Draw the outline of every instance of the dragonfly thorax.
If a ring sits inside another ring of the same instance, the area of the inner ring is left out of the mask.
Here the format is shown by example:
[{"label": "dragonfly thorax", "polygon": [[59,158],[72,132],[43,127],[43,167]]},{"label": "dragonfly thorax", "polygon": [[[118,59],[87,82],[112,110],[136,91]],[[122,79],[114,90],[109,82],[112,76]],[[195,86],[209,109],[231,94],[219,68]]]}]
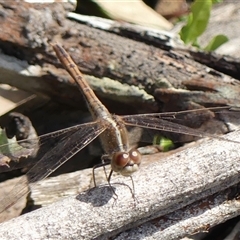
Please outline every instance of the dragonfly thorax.
[{"label": "dragonfly thorax", "polygon": [[116,115],[112,115],[105,119],[104,120],[104,124],[107,126],[106,129],[100,136],[101,143],[104,151],[106,155],[112,156],[113,153],[118,152],[128,152],[130,148],[129,147],[128,131],[127,130],[124,124],[121,119],[121,118],[114,116]]},{"label": "dragonfly thorax", "polygon": [[100,135],[101,142],[104,150],[111,160],[111,164],[112,170],[119,173],[124,176],[128,176],[132,175],[136,171],[138,171],[141,160],[141,155],[138,150],[133,149],[129,151],[130,147],[129,146],[129,141],[128,132],[123,121],[122,121],[121,117],[115,115],[111,115],[104,119],[105,123],[107,127],[105,131]]}]

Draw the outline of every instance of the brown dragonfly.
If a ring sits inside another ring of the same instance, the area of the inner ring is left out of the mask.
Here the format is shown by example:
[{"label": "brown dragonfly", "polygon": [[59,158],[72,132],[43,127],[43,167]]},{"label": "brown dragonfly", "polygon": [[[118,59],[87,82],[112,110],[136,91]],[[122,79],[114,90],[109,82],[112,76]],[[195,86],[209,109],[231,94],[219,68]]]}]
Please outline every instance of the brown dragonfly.
[{"label": "brown dragonfly", "polygon": [[[26,183],[33,183],[43,179],[48,176],[78,152],[99,136],[103,148],[105,153],[102,158],[103,164],[111,164],[111,171],[108,178],[109,182],[113,171],[117,172],[125,176],[130,176],[139,169],[141,162],[141,155],[137,149],[131,148],[128,136],[128,132],[126,126],[131,126],[190,135],[198,137],[208,137],[217,138],[226,141],[232,141],[216,135],[208,134],[203,132],[183,125],[175,122],[171,122],[171,120],[176,120],[186,114],[190,114],[194,112],[200,114],[203,112],[212,110],[213,112],[224,111],[231,111],[231,107],[224,107],[165,113],[140,114],[120,116],[111,114],[98,98],[85,80],[82,74],[68,53],[59,44],[54,44],[53,47],[57,56],[70,75],[75,81],[86,102],[94,121],[87,123],[78,125],[41,136],[38,140],[43,144],[47,143],[52,138],[61,138],[58,144],[44,154],[41,158],[27,173],[28,179],[22,178],[15,188],[5,197],[0,201],[0,213],[14,204],[19,199],[26,194],[29,190]],[[12,157],[6,149],[6,144],[0,147],[0,153],[5,156]],[[19,142],[23,144],[27,142],[23,140]],[[36,140],[34,145],[37,146]]]}]

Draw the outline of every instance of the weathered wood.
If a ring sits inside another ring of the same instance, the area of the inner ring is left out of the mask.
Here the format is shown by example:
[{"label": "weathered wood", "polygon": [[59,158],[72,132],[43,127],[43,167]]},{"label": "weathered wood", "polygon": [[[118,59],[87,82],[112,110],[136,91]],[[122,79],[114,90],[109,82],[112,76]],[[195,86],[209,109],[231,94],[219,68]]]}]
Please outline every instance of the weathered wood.
[{"label": "weathered wood", "polygon": [[[27,201],[27,197],[26,194],[23,198],[19,199],[20,200],[6,211],[0,214],[0,222],[6,221],[18,216],[23,212],[21,211],[25,208]],[[11,200],[6,197],[13,188],[19,181],[19,178],[14,178],[0,183],[0,201],[5,203],[10,201]],[[26,178],[26,176],[21,176],[24,178]]]},{"label": "weathered wood", "polygon": [[[48,207],[40,209],[0,225],[0,233],[1,239],[16,239],[20,236],[25,239],[39,238],[43,239],[47,238],[92,239],[97,238],[104,239],[108,237],[115,236],[122,231],[136,227],[149,220],[156,219],[143,227],[149,226],[149,236],[158,232],[157,239],[175,239],[201,231],[206,231],[211,227],[239,214],[239,202],[233,199],[238,196],[239,191],[236,185],[239,181],[239,173],[240,169],[238,148],[235,143],[210,139],[166,158],[161,159],[157,162],[144,167],[133,176],[134,184],[134,199],[131,192],[132,185],[131,181],[123,177],[113,178],[112,185],[117,195],[116,200],[112,191],[107,185],[81,193],[77,196],[70,197]],[[230,139],[239,140],[239,131],[225,136]],[[171,219],[183,219],[182,221],[174,221]],[[147,161],[147,157],[143,159]]]},{"label": "weathered wood", "polygon": [[230,56],[223,56],[216,53],[212,53],[201,51],[198,52],[194,51],[190,51],[190,53],[194,60],[212,68],[218,71],[228,75],[234,78],[239,80],[240,78],[240,62],[239,58],[235,58]]},{"label": "weathered wood", "polygon": [[[186,51],[162,50],[151,44],[151,39],[143,43],[125,38],[129,32],[129,26],[125,31],[123,24],[119,32],[123,37],[101,30],[65,19],[66,9],[61,5],[34,5],[20,2],[9,5],[8,1],[2,5],[5,13],[1,16],[0,37],[0,47],[8,58],[7,64],[1,66],[1,73],[5,81],[13,85],[38,94],[48,96],[57,101],[70,104],[78,107],[83,105],[79,94],[56,59],[48,42],[57,41],[65,46],[85,73],[96,76],[95,82],[103,82],[102,77],[111,77],[105,82],[108,87],[110,82],[118,81],[128,83],[127,90],[135,85],[138,96],[132,100],[131,104],[145,112],[158,110],[163,102],[165,110],[176,110],[204,105],[218,106],[231,104],[239,105],[239,84],[236,80],[193,61],[191,55]],[[192,209],[202,207],[201,203],[195,202],[202,198],[211,203],[211,199],[216,199],[213,194],[219,191],[220,201],[214,201],[219,207],[216,212],[204,211],[213,215],[194,226],[196,218],[191,219],[180,228],[178,222],[171,228],[160,229],[159,235],[166,239],[172,236],[182,236],[204,230],[219,223],[239,214],[239,204],[236,200],[225,202],[225,216],[221,211],[220,202],[227,200],[226,194],[223,190],[239,182],[239,168],[237,147],[225,142],[221,145],[215,140],[213,145],[207,144],[192,150],[186,150],[184,154],[174,154],[175,160],[168,158],[158,165],[143,170],[134,177],[136,188],[136,201],[134,201],[128,187],[116,185],[118,197],[115,207],[111,192],[104,188],[91,191],[85,197],[84,193],[79,196],[83,202],[76,201],[75,197],[57,204],[4,224],[0,226],[1,239],[24,236],[23,227],[31,226],[27,233],[30,239],[35,238],[44,238],[49,237],[45,230],[51,228],[52,236],[58,238],[66,238],[71,236],[76,239],[86,236],[90,238],[96,236],[110,236],[104,233],[114,230],[109,234],[115,236],[123,230],[131,228],[149,220],[165,216],[172,211],[186,211],[182,208],[194,202]],[[100,83],[95,91],[105,99],[123,102],[129,92],[115,98],[116,90],[106,95]],[[90,199],[91,204],[84,205],[92,196],[102,198],[106,205]],[[158,223],[154,221],[152,235],[163,222],[162,218]],[[237,66],[238,62],[233,60],[227,67]],[[137,100],[141,95],[141,90],[146,99]],[[168,219],[176,219],[176,215],[168,215]],[[176,161],[181,155],[183,163]],[[116,85],[115,89],[119,89],[121,85]],[[132,184],[124,179],[124,183]],[[181,175],[176,174],[182,169]],[[17,67],[9,64],[16,63]],[[139,189],[144,185],[146,189]],[[95,213],[101,218],[96,218]]]},{"label": "weathered wood", "polygon": [[[56,171],[57,176],[46,179],[42,181],[37,182],[33,184],[29,184],[30,194],[30,198],[26,199],[25,197],[17,200],[16,207],[15,205],[0,214],[0,222],[2,222],[11,219],[11,218],[19,216],[22,211],[29,212],[41,206],[46,206],[59,200],[63,198],[63,197],[76,195],[94,186],[93,181],[93,172],[92,168],[78,171],[80,165],[83,169],[84,160],[86,159],[89,165],[91,162],[90,156],[86,155],[84,158],[82,154],[77,157],[75,162],[70,161],[64,165],[62,170]],[[19,187],[19,181],[21,181],[21,177],[18,177],[13,180],[5,181],[0,184],[1,194],[4,205],[6,202],[6,196],[8,196],[7,202],[12,201],[13,197],[11,199],[11,192],[14,187]],[[97,168],[94,173],[97,185],[99,185],[106,182],[106,176],[103,168]],[[176,149],[170,152],[163,152],[158,154],[158,158],[163,158],[176,152],[180,151],[184,147]],[[156,157],[151,159],[149,156],[148,160],[143,162],[141,166],[144,167],[151,163],[156,161]],[[69,171],[70,166],[72,167],[74,172],[67,173],[58,175],[59,172]],[[29,159],[22,163],[27,167],[28,163],[30,166]],[[106,171],[110,173],[110,166],[106,166]],[[113,172],[113,180],[117,174]],[[143,148],[138,150],[143,152]],[[1,173],[1,177],[3,177],[3,173]],[[23,178],[27,178],[24,175]]]},{"label": "weathered wood", "polygon": [[[45,6],[38,6],[22,4],[20,8],[12,3],[11,8],[15,9],[14,16],[11,20],[11,34],[8,20],[13,11],[6,8],[6,17],[2,19],[0,38],[0,46],[6,54],[16,56],[32,65],[26,65],[25,68],[34,65],[41,65],[37,72],[30,73],[29,77],[24,79],[17,75],[6,78],[5,82],[23,89],[41,94],[47,95],[56,100],[63,102],[79,103],[78,93],[67,79],[66,75],[59,78],[63,73],[60,69],[56,69],[53,65],[63,68],[56,61],[56,58],[48,42],[58,42],[66,48],[76,61],[83,73],[101,78],[105,77],[139,87],[150,95],[155,96],[157,100],[166,104],[164,111],[171,111],[169,102],[176,101],[176,98],[171,99],[171,95],[177,91],[173,87],[184,91],[177,97],[177,102],[183,104],[178,109],[190,108],[193,106],[188,102],[196,102],[200,105],[216,106],[229,104],[234,105],[238,105],[239,82],[227,76],[193,61],[191,57],[187,52],[183,53],[172,50],[168,51],[160,49],[144,43],[139,42],[104,31],[71,21],[65,18],[66,11],[62,6],[57,4]],[[188,88],[189,84],[193,85],[197,80],[204,85],[211,81],[211,93],[207,89],[199,88]],[[144,111],[147,109],[153,111],[157,110],[155,101],[145,106]],[[166,101],[165,94],[165,88],[169,88],[170,93]],[[30,19],[22,17],[24,12]],[[221,88],[217,87],[222,84],[225,85]],[[71,96],[65,93],[71,91]],[[10,33],[13,37],[9,38]],[[155,95],[156,88],[158,93]]]}]

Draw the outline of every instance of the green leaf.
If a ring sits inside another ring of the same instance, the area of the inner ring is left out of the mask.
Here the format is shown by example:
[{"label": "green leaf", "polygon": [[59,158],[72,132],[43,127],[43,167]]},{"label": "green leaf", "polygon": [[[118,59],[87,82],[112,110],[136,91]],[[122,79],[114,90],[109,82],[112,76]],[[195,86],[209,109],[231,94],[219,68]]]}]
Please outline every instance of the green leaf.
[{"label": "green leaf", "polygon": [[212,0],[213,5],[214,4],[223,2],[223,0]]},{"label": "green leaf", "polygon": [[229,40],[225,35],[218,35],[214,37],[208,44],[204,49],[204,50],[209,51],[213,51],[215,50],[220,46],[225,43]]},{"label": "green leaf", "polygon": [[196,42],[197,37],[201,35],[205,30],[207,26],[210,16],[211,9],[212,5],[212,0],[197,0],[192,4],[191,8],[191,12],[189,15],[187,25],[182,28],[180,32],[180,36],[186,45],[187,44],[194,42]]},{"label": "green leaf", "polygon": [[174,146],[173,142],[169,139],[159,135],[155,135],[157,136],[154,136],[153,143],[153,145],[158,145],[163,151],[164,152],[169,151],[169,150],[174,148]]},{"label": "green leaf", "polygon": [[2,156],[2,153],[4,156],[4,154],[8,155],[12,155],[15,149],[17,149],[18,144],[16,139],[15,137],[11,139],[8,138],[6,134],[5,130],[0,128],[0,160]]}]

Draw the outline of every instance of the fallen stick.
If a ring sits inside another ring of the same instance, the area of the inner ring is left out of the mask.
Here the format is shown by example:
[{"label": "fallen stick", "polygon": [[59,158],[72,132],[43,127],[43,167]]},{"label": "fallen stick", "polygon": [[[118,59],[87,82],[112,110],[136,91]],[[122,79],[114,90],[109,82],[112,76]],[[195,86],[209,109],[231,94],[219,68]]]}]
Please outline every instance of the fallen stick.
[{"label": "fallen stick", "polygon": [[[4,223],[0,225],[0,239],[19,239],[19,235],[25,239],[44,239],[48,238],[67,239],[88,239],[113,237],[125,230],[134,228],[152,219],[168,217],[165,221],[169,220],[169,214],[182,212],[183,215],[187,213],[187,207],[193,205],[201,207],[198,202],[204,199],[207,206],[202,214],[207,214],[209,210],[213,210],[215,221],[206,218],[205,222],[195,222],[193,218],[192,225],[184,231],[179,229],[179,224],[175,224],[176,235],[180,237],[202,231],[233,217],[238,214],[239,203],[234,198],[237,193],[232,196],[232,189],[226,190],[239,183],[240,159],[237,143],[214,139],[207,139],[197,144],[144,167],[133,176],[134,186],[134,198],[132,191],[132,183],[130,179],[122,177],[113,178],[112,185],[116,195],[114,195],[112,189],[107,185],[98,187],[81,193],[77,196],[72,196],[43,208]],[[157,239],[170,239],[175,226],[163,229],[160,225],[158,231],[164,233],[163,237]],[[232,140],[240,141],[238,130],[225,136]],[[143,161],[148,161],[148,158],[158,158],[158,154],[144,157]],[[217,207],[221,203],[225,204],[224,214],[222,214],[223,207]],[[189,211],[189,216],[185,215],[185,221],[193,217]],[[180,222],[182,216],[178,214]],[[229,204],[229,198],[233,205]],[[210,214],[211,219],[214,216]]]}]

